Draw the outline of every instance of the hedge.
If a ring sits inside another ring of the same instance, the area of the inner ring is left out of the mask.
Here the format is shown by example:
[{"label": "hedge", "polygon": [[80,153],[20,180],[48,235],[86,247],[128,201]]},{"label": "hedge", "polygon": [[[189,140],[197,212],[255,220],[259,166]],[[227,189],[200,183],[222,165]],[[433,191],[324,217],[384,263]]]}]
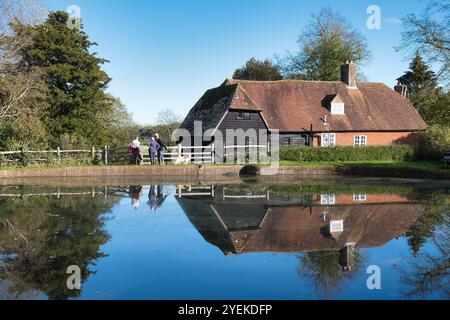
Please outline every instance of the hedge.
[{"label": "hedge", "polygon": [[420,135],[418,143],[416,147],[416,160],[441,160],[445,151],[450,151],[450,127],[430,126],[427,130]]},{"label": "hedge", "polygon": [[414,148],[409,145],[394,145],[390,146],[379,146],[357,147],[317,147],[313,148],[291,147],[284,147],[280,148],[280,160],[291,161],[412,161],[414,158]]}]

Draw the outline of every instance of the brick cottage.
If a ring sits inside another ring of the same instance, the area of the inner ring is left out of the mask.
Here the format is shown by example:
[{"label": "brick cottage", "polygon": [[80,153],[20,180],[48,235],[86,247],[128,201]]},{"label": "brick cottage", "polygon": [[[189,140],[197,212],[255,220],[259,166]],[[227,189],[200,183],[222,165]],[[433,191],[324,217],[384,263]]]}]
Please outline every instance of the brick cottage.
[{"label": "brick cottage", "polygon": [[[416,110],[406,98],[406,87],[398,85],[392,90],[383,83],[363,82],[356,82],[356,66],[351,61],[341,66],[341,81],[313,81],[291,80],[269,81],[249,81],[228,79],[219,87],[208,90],[189,112],[181,127],[188,130],[193,134],[194,121],[202,121],[203,130],[211,129],[220,130],[225,137],[225,130],[232,129],[279,130],[280,145],[311,146],[364,146],[387,145],[402,143],[413,144],[417,141],[418,133],[426,129],[426,124]],[[246,141],[246,143],[253,144],[259,141]]]}]

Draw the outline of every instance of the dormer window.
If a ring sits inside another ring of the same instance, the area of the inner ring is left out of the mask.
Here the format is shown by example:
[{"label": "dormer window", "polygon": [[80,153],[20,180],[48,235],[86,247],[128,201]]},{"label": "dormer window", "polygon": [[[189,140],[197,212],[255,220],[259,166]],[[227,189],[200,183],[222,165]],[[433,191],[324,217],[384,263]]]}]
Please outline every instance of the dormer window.
[{"label": "dormer window", "polygon": [[330,103],[329,109],[332,115],[344,115],[345,113],[345,106],[344,102],[340,96],[338,95],[340,94],[336,94],[333,98]]}]

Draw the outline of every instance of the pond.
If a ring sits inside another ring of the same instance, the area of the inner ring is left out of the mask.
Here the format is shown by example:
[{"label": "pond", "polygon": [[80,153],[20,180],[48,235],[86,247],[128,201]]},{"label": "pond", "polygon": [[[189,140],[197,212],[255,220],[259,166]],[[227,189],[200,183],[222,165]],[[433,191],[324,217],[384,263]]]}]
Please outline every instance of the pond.
[{"label": "pond", "polygon": [[[125,181],[119,184],[86,181],[78,184],[57,183],[0,185],[0,299],[432,299],[449,299],[450,201],[450,184],[402,180],[353,179],[288,181],[261,181],[245,180],[222,185],[215,183],[187,183],[167,185],[150,182]],[[77,266],[81,274],[81,288],[68,288],[68,266]]]}]

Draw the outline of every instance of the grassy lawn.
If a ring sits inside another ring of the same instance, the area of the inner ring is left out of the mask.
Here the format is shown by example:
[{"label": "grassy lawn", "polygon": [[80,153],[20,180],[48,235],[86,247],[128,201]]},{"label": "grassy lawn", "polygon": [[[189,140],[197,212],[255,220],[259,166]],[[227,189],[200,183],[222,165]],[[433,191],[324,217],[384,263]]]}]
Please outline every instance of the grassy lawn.
[{"label": "grassy lawn", "polygon": [[326,161],[320,162],[307,162],[285,161],[281,161],[280,164],[287,166],[298,166],[321,167],[331,167],[343,165],[353,165],[376,166],[386,167],[409,168],[421,169],[440,170],[450,170],[450,166],[446,168],[445,167],[442,162],[437,161],[433,162],[406,162],[384,161],[366,161],[344,162],[330,162]]},{"label": "grassy lawn", "polygon": [[93,164],[88,162],[72,163],[61,164],[54,162],[56,163],[50,163],[30,164],[26,166],[18,165],[16,165],[0,166],[0,171],[3,170],[24,170],[43,169],[52,168],[50,169],[58,168],[79,167],[98,167],[103,165],[101,164]]}]

